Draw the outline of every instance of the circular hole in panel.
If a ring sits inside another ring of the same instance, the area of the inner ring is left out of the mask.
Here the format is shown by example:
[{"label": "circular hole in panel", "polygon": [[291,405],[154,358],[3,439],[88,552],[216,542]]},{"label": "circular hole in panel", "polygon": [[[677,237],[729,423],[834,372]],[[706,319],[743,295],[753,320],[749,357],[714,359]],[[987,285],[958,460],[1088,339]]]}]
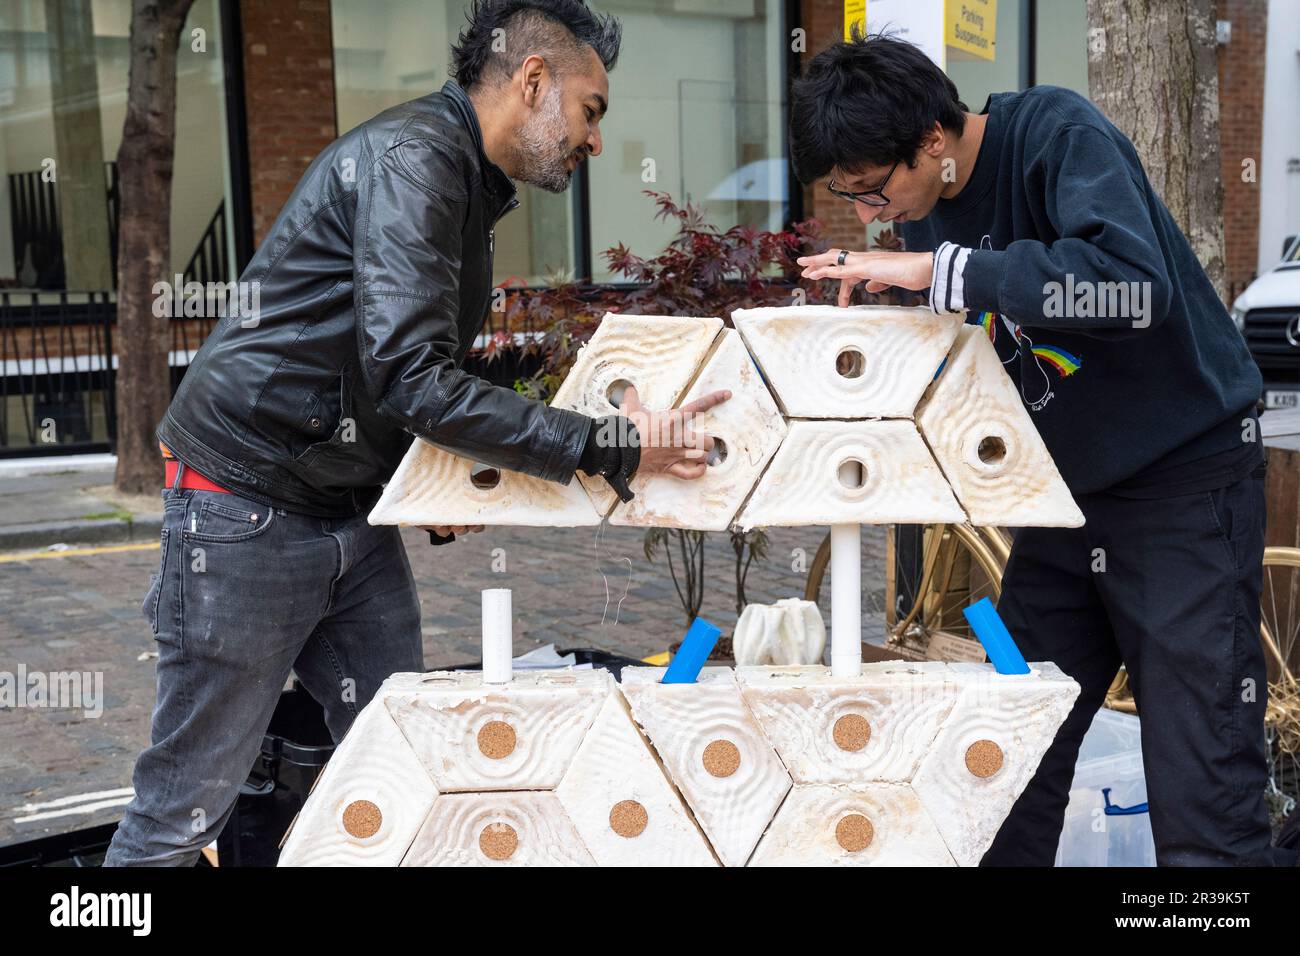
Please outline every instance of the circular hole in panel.
[{"label": "circular hole in panel", "polygon": [[847,459],[839,465],[837,473],[840,483],[849,490],[859,490],[865,485],[867,477],[866,466],[860,461],[856,459]]},{"label": "circular hole in panel", "polygon": [[836,358],[836,372],[844,378],[857,378],[863,376],[865,369],[865,357],[861,351],[855,348],[847,348],[840,351]]},{"label": "circular hole in panel", "polygon": [[708,454],[706,461],[709,466],[718,465],[726,460],[728,452],[726,444],[724,440],[720,438],[714,437],[714,447]]},{"label": "circular hole in panel", "polygon": [[501,477],[499,469],[491,466],[479,463],[474,463],[471,468],[470,479],[472,485],[481,490],[491,490],[499,484]]},{"label": "circular hole in panel", "polygon": [[1005,441],[997,436],[987,436],[980,440],[977,450],[977,454],[981,462],[987,465],[997,465],[1004,461],[1007,451]]},{"label": "circular hole in panel", "polygon": [[606,396],[611,405],[617,408],[621,407],[626,389],[632,387],[632,383],[625,379],[618,379],[611,383],[607,390]]}]

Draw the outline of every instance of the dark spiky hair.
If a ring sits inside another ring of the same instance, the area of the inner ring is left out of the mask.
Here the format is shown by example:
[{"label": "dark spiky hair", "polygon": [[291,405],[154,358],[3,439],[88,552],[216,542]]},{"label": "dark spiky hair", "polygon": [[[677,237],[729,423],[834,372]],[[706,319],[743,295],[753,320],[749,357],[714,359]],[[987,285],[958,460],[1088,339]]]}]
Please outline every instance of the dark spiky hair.
[{"label": "dark spiky hair", "polygon": [[453,46],[451,74],[462,87],[468,90],[484,81],[496,82],[511,76],[529,55],[540,54],[552,69],[559,72],[578,64],[585,48],[594,50],[607,70],[613,69],[618,57],[622,31],[621,23],[612,16],[594,12],[581,0],[474,0],[466,15],[468,23]]}]

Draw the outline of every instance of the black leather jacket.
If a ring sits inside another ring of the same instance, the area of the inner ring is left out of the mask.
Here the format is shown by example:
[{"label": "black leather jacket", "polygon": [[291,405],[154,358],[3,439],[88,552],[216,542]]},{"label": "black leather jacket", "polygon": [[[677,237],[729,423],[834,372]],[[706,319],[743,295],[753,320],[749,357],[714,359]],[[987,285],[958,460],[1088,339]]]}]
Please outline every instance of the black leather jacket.
[{"label": "black leather jacket", "polygon": [[385,111],[332,143],[309,166],[240,280],[259,284],[259,312],[222,318],[198,352],[156,434],[175,456],[216,483],[255,500],[320,516],[348,516],[371,506],[415,435],[479,462],[560,482],[572,479],[593,422],[584,415],[551,407],[480,379],[460,368],[490,308],[494,225],[518,203],[512,181],[483,152],[480,129],[469,99],[457,84],[449,81],[441,91]]}]

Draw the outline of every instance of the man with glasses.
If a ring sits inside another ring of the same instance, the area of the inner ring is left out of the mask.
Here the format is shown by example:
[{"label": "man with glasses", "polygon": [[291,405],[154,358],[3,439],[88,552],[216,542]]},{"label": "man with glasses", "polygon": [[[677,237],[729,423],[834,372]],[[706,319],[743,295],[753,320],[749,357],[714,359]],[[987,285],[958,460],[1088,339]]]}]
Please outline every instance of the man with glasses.
[{"label": "man with glasses", "polygon": [[861,221],[899,224],[907,252],[835,250],[800,260],[807,278],[840,280],[839,303],[847,306],[854,287],[928,289],[931,309],[981,319],[1088,523],[1079,529],[1021,528],[1005,573],[999,610],[1028,660],[1053,660],[1081,684],[1081,696],[986,855],[985,865],[1052,865],[1080,743],[1121,664],[1126,665],[1140,714],[1152,828],[1161,865],[1294,865],[1296,852],[1272,848],[1264,794],[1267,770],[1263,723],[1268,686],[1259,634],[1264,521],[1263,458],[1256,411],[1262,377],[1185,237],[1153,190],[1130,142],[1085,97],[1051,86],[992,96],[981,113],[969,113],[949,78],[915,46],[876,35],[837,44],[815,57],[792,91],[792,159],[804,183],[830,174],[829,190],[853,204]]}]

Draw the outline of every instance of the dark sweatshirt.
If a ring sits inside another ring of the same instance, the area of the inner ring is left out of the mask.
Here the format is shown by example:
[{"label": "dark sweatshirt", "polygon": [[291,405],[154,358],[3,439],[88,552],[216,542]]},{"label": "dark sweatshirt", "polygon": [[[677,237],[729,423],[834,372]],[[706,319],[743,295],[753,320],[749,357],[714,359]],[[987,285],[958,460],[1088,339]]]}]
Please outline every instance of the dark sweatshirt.
[{"label": "dark sweatshirt", "polygon": [[1248,475],[1263,459],[1255,408],[1263,380],[1242,339],[1186,239],[1151,186],[1131,143],[1086,99],[1066,89],[1045,86],[988,98],[987,124],[972,177],[955,198],[940,201],[929,217],[900,227],[910,251],[937,250],[934,308],[968,309],[968,321],[983,323],[1068,486],[1079,495],[1103,490],[1135,497],[1161,497],[1219,488]]}]

